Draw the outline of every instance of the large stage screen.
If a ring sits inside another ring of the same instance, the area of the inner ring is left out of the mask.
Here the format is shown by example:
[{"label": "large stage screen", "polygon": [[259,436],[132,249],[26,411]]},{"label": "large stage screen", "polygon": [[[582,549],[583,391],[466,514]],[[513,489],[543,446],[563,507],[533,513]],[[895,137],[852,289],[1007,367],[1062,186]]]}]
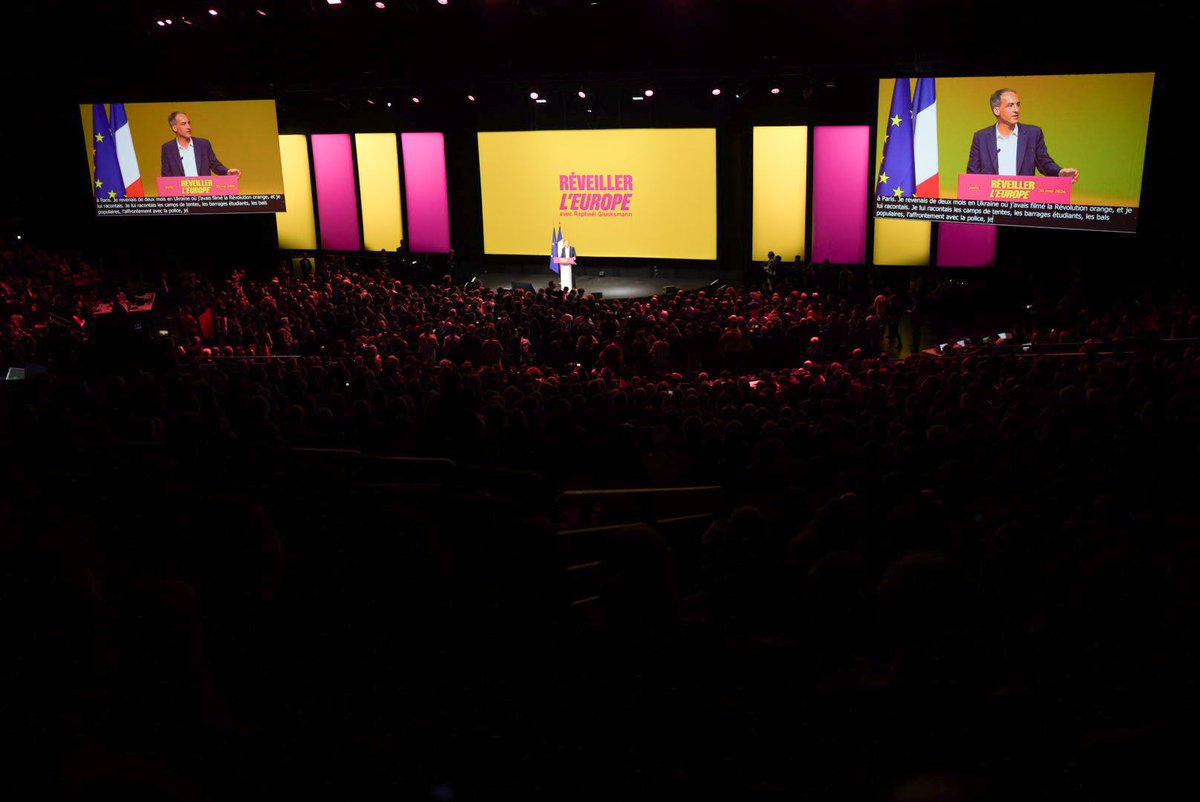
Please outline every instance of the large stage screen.
[{"label": "large stage screen", "polygon": [[485,250],[486,254],[549,255],[554,235],[560,231],[582,260],[591,257],[631,257],[711,260],[716,258],[716,129],[638,129],[626,130],[483,132],[478,133]]},{"label": "large stage screen", "polygon": [[898,79],[880,80],[878,102],[875,186],[875,217],[950,222],[1131,232],[1137,229],[1154,73]]},{"label": "large stage screen", "polygon": [[86,104],[79,106],[97,215],[102,217],[232,213],[273,213],[286,211],[275,104],[273,100]]}]

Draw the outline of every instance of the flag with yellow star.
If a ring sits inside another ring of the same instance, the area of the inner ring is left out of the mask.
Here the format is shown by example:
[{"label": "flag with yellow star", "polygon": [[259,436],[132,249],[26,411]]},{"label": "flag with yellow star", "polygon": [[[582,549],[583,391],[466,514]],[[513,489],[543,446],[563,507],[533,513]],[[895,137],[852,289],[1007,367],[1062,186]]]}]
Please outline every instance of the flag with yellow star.
[{"label": "flag with yellow star", "polygon": [[884,141],[882,162],[876,178],[875,195],[899,199],[914,197],[916,187],[915,172],[912,104],[909,78],[898,78],[895,82],[889,115],[884,130],[878,133]]},{"label": "flag with yellow star", "polygon": [[105,108],[103,104],[93,104],[93,138],[92,143],[94,158],[93,190],[96,200],[107,201],[125,197],[125,186],[122,176],[118,156],[116,143]]}]

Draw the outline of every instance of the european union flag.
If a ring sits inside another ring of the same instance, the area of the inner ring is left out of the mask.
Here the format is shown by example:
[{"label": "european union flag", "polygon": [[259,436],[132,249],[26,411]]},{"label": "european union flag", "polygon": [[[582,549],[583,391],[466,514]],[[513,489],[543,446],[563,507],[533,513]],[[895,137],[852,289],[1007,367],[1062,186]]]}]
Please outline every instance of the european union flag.
[{"label": "european union flag", "polygon": [[114,134],[112,130],[103,104],[93,104],[93,128],[94,170],[93,190],[95,198],[101,200],[111,200],[125,197],[125,187],[120,168]]},{"label": "european union flag", "polygon": [[909,78],[898,78],[895,82],[890,113],[883,132],[884,142],[882,164],[876,182],[876,195],[898,198],[910,198],[914,196],[916,188],[914,155],[913,114]]}]

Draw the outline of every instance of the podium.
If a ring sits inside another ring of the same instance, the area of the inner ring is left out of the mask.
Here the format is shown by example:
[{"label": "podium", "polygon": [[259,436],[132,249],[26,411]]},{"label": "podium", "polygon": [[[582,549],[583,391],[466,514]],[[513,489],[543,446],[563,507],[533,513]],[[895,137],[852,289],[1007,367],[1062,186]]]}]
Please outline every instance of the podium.
[{"label": "podium", "polygon": [[979,174],[959,174],[957,199],[964,200],[995,202],[1057,204],[1070,204],[1073,179],[1068,177],[1026,176]]},{"label": "podium", "polygon": [[240,195],[239,182],[240,175],[213,175],[211,176],[184,177],[174,176],[157,178],[157,191],[159,197],[189,198],[222,195]]},{"label": "podium", "polygon": [[561,286],[563,290],[569,290],[574,288],[573,275],[573,268],[576,263],[576,257],[554,257],[554,262],[559,266]]}]

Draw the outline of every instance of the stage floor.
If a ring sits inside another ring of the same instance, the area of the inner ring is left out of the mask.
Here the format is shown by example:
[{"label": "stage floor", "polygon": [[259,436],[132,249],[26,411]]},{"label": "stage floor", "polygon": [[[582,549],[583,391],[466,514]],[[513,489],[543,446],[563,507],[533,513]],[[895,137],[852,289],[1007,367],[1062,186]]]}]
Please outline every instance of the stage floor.
[{"label": "stage floor", "polygon": [[[669,285],[685,290],[704,289],[722,276],[721,271],[679,271],[678,275],[654,277],[648,267],[644,275],[630,275],[627,268],[621,271],[625,275],[612,275],[608,270],[603,278],[596,274],[576,276],[576,286],[588,293],[603,293],[603,297],[616,299],[645,298],[663,293]],[[546,288],[552,278],[557,284],[557,276],[547,271],[540,273],[523,272],[518,270],[491,270],[477,275],[478,280],[485,286],[492,289],[510,289],[514,282],[529,282],[535,290]]]}]

